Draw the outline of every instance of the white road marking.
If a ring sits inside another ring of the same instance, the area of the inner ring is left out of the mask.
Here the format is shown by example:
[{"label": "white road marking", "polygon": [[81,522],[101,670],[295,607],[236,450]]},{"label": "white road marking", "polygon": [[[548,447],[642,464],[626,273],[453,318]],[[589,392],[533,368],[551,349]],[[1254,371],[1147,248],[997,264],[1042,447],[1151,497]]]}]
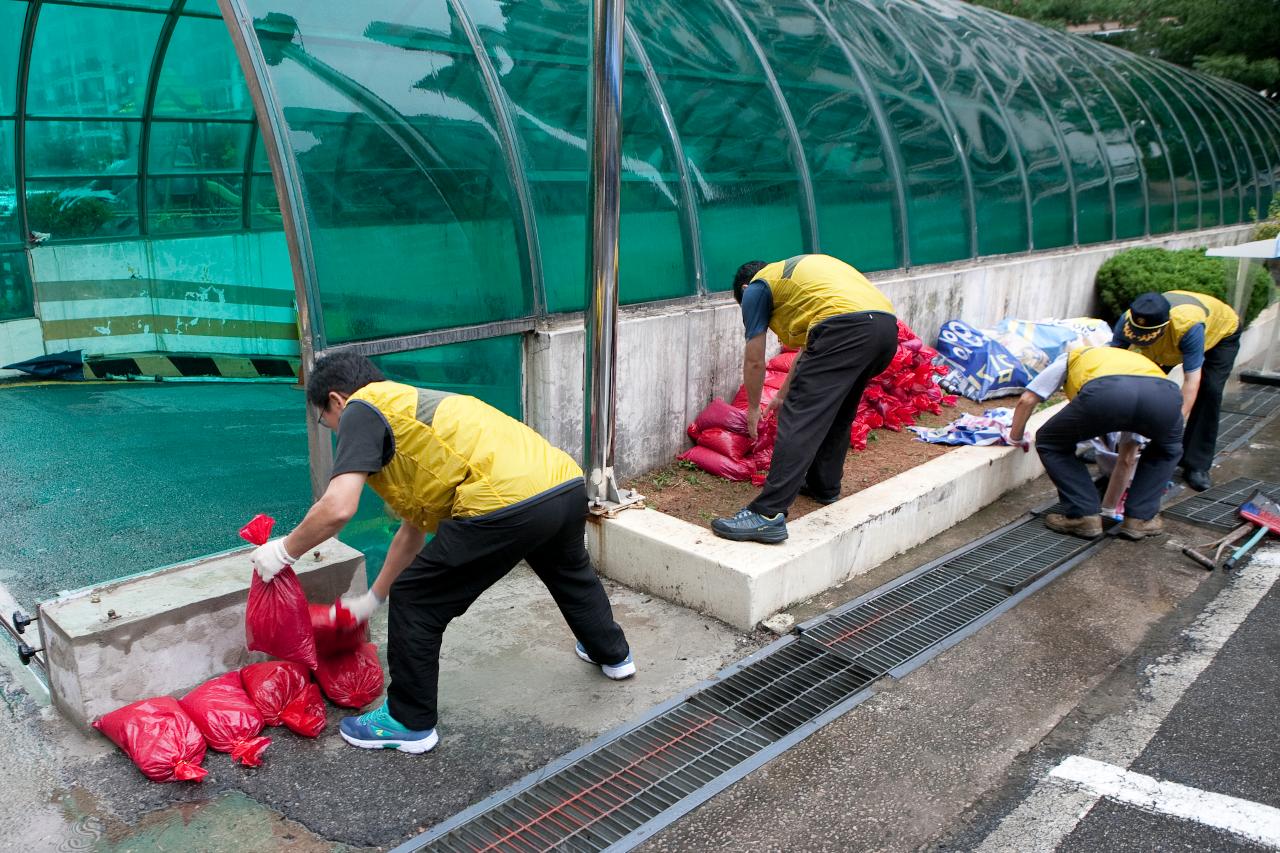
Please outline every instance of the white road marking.
[{"label": "white road marking", "polygon": [[1254,802],[1157,779],[1110,764],[1079,756],[1070,756],[1051,772],[1050,777],[1070,783],[1093,795],[1136,807],[1146,811],[1195,822],[1229,832],[1252,841],[1280,849],[1280,809]]},{"label": "white road marking", "polygon": [[[1126,768],[1140,756],[1183,694],[1209,665],[1230,638],[1280,578],[1280,547],[1270,545],[1260,548],[1252,559],[1201,613],[1184,634],[1190,649],[1160,658],[1145,670],[1147,685],[1136,707],[1102,720],[1093,729],[1082,752],[1086,757]],[[1046,777],[984,840],[977,850],[981,853],[1052,853],[1099,800],[1097,795]]]}]

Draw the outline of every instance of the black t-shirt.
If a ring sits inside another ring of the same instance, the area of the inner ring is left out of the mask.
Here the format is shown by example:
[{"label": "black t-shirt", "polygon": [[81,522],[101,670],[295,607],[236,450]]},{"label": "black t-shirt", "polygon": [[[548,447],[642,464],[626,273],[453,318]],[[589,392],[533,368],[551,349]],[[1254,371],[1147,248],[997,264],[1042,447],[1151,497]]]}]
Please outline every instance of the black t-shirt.
[{"label": "black t-shirt", "polygon": [[392,431],[380,412],[372,405],[360,400],[349,401],[340,416],[337,434],[337,446],[332,476],[353,472],[376,473],[389,463],[394,454],[395,444]]}]

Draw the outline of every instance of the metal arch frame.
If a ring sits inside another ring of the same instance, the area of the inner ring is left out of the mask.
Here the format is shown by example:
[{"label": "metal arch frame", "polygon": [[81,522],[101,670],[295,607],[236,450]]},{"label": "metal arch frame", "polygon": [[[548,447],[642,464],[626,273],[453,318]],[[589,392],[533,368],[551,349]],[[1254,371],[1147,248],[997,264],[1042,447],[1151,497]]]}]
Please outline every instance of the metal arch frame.
[{"label": "metal arch frame", "polygon": [[21,37],[15,83],[16,87],[14,121],[15,205],[22,246],[31,246],[31,231],[27,208],[26,141],[26,120],[31,56],[39,15],[43,5],[42,0],[30,0]]},{"label": "metal arch frame", "polygon": [[[1135,55],[1117,57],[1122,60],[1132,59],[1132,64],[1125,64],[1124,68],[1139,76],[1155,97],[1163,106],[1179,135],[1187,154],[1188,161],[1191,165],[1196,188],[1196,229],[1203,222],[1202,211],[1203,201],[1199,171],[1191,141],[1179,117],[1161,91],[1154,84],[1150,75],[1146,74],[1144,68]],[[1178,215],[1179,200],[1178,175],[1173,172],[1172,161],[1170,157],[1170,169],[1173,176],[1173,185],[1175,204],[1174,227],[1173,234],[1180,231]],[[1161,132],[1161,139],[1166,148],[1167,153],[1171,152],[1167,136]],[[1123,76],[1119,70],[1118,75]]]},{"label": "metal arch frame", "polygon": [[456,16],[466,36],[481,73],[487,97],[494,115],[507,165],[508,179],[516,196],[522,223],[522,240],[518,240],[518,251],[525,256],[522,260],[529,277],[534,314],[540,317],[546,315],[547,305],[540,238],[524,156],[510,109],[510,101],[488,54],[478,31],[463,4],[457,0],[447,0],[448,6]]},{"label": "metal arch frame", "polygon": [[[1117,240],[1117,223],[1114,175],[1102,139],[1099,127],[1080,92],[1063,68],[1056,62],[1051,61],[1046,59],[1079,105],[1092,131],[1092,135],[1106,179],[1112,219],[1111,226],[1111,241]],[[1011,28],[1025,48],[1046,50],[1050,47],[1056,48],[1051,39],[1041,38],[1039,33],[1030,27],[1017,27]],[[1079,229],[1079,207],[1077,203],[1075,234],[1075,244],[1080,246]],[[1029,38],[1028,33],[1035,35],[1034,42]]]},{"label": "metal arch frame", "polygon": [[[1152,71],[1149,79],[1158,79],[1160,83],[1168,87],[1169,93],[1181,103],[1196,125],[1209,152],[1217,179],[1219,212],[1219,221],[1221,221],[1224,204],[1222,197],[1222,178],[1221,167],[1208,137],[1207,131],[1189,102],[1170,81],[1171,79],[1164,68],[1154,61],[1135,53],[1135,60]],[[1200,199],[1197,229],[1205,228],[1203,212],[1204,202],[1202,185],[1203,181],[1199,176],[1197,180]],[[1192,162],[1195,163],[1195,148],[1191,146]],[[1198,163],[1196,165],[1197,175],[1199,175]],[[1188,135],[1187,140],[1190,145],[1191,140]]]},{"label": "metal arch frame", "polygon": [[890,123],[878,96],[872,89],[864,68],[847,42],[826,13],[819,8],[815,0],[800,0],[825,27],[831,40],[846,58],[856,79],[862,88],[865,101],[877,125],[883,149],[892,169],[895,191],[894,195],[900,238],[900,257],[903,270],[911,266],[909,213],[904,181],[905,165],[897,138],[890,130]]},{"label": "metal arch frame", "polygon": [[640,65],[648,88],[658,108],[661,119],[672,145],[682,194],[681,216],[683,220],[682,234],[694,269],[696,295],[704,298],[709,292],[704,254],[702,250],[699,211],[683,143],[676,126],[673,114],[657,75],[641,39],[630,22],[624,20],[624,40]]},{"label": "metal arch frame", "polygon": [[[1234,85],[1223,86],[1223,91],[1231,94],[1237,104],[1243,107],[1252,119],[1249,123],[1250,130],[1262,153],[1267,168],[1267,182],[1272,198],[1277,192],[1277,168],[1280,164],[1271,157],[1272,152],[1263,136],[1261,131],[1267,129],[1266,117],[1258,110],[1258,106],[1251,99],[1257,96],[1247,89],[1242,91]],[[1258,184],[1258,204],[1256,210],[1259,217],[1266,215],[1261,202],[1261,180]],[[1271,133],[1266,134],[1276,146],[1275,151],[1280,155],[1280,135],[1273,138]],[[1253,167],[1258,168],[1256,160]]]},{"label": "metal arch frame", "polygon": [[[1178,204],[1178,196],[1176,188],[1176,176],[1173,171],[1170,148],[1163,134],[1159,132],[1159,125],[1145,100],[1139,96],[1128,80],[1115,68],[1110,60],[1117,59],[1116,49],[1091,39],[1085,39],[1072,44],[1084,45],[1098,57],[1106,56],[1108,60],[1104,65],[1109,76],[1127,90],[1144,115],[1163,152],[1167,171],[1168,171],[1173,203],[1172,221],[1177,222]],[[1150,174],[1146,170],[1145,162],[1141,162],[1144,175],[1144,192],[1147,202],[1147,235],[1151,236],[1150,217]],[[1121,114],[1128,122],[1135,147],[1139,152],[1141,161],[1141,149],[1133,132],[1132,120],[1120,109]]]},{"label": "metal arch frame", "polygon": [[[1071,47],[1064,48],[1086,71],[1104,93],[1115,109],[1117,116],[1122,120],[1133,151],[1139,172],[1144,205],[1143,212],[1143,234],[1148,237],[1151,233],[1150,222],[1150,197],[1147,170],[1131,122],[1112,93],[1111,88],[1104,84],[1101,78],[1095,71],[1082,57],[1081,52],[1074,49],[1081,38],[1068,36],[1063,43]],[[1118,208],[1114,219],[1113,238],[1118,240]]]},{"label": "metal arch frame", "polygon": [[[217,0],[241,65],[254,106],[280,204],[283,229],[291,260],[298,317],[300,352],[304,375],[313,367],[317,351],[324,349],[324,339],[315,261],[307,215],[303,184],[294,152],[288,143],[282,105],[269,74],[244,0]],[[305,414],[307,426],[312,492],[317,497],[322,494],[332,467],[332,445],[327,433],[318,426],[308,402]]]},{"label": "metal arch frame", "polygon": [[756,56],[789,136],[793,162],[801,192],[802,235],[808,252],[819,252],[821,248],[815,198],[810,171],[797,125],[783,94],[780,85],[763,48],[740,10],[732,0],[718,0],[719,4],[733,20]]},{"label": "metal arch frame", "polygon": [[[1208,98],[1199,81],[1187,69],[1183,91],[1194,96],[1202,111],[1208,115],[1209,119],[1218,130],[1218,138],[1224,141],[1234,169],[1235,181],[1239,183],[1241,175],[1239,163],[1233,146],[1228,142],[1225,128],[1214,113],[1214,103]],[[1218,167],[1219,181],[1220,218],[1219,226],[1226,226],[1226,210],[1225,187],[1222,169],[1224,165],[1217,156],[1213,142],[1214,137],[1206,135],[1206,139],[1215,158],[1215,163]],[[1236,223],[1243,221],[1243,203],[1241,190],[1237,189],[1236,193],[1239,199]]]},{"label": "metal arch frame", "polygon": [[146,238],[150,233],[148,190],[150,167],[149,159],[152,124],[159,80],[172,36],[187,0],[172,0],[158,35],[149,73],[141,119],[142,125],[139,135],[137,202],[139,237]]},{"label": "metal arch frame", "polygon": [[246,142],[246,151],[242,179],[241,210],[242,226],[245,231],[252,231],[252,208],[253,166],[255,152],[259,133],[256,122],[250,124]]},{"label": "metal arch frame", "polygon": [[[1027,84],[1034,93],[1051,128],[1063,165],[1066,178],[1071,210],[1072,245],[1079,245],[1079,211],[1078,192],[1067,144],[1056,114],[1051,108],[1042,90],[1029,70],[1024,68],[1023,72]],[[966,9],[979,17],[983,17],[1005,23],[1004,19],[982,6],[972,5]],[[1031,240],[1034,251],[1034,218],[1033,216]],[[993,36],[990,40],[1000,47]]]},{"label": "metal arch frame", "polygon": [[960,145],[959,135],[950,111],[935,81],[924,65],[915,49],[901,33],[891,19],[872,3],[859,3],[860,8],[869,11],[880,20],[885,27],[886,31],[893,34],[909,56],[934,96],[942,120],[958,159],[964,180],[967,206],[969,253],[970,258],[977,257],[978,244],[977,237],[978,230],[976,193],[968,160]]},{"label": "metal arch frame", "polygon": [[[1223,107],[1227,105],[1223,96],[1219,94],[1216,87],[1210,84],[1210,80],[1192,69],[1186,69],[1187,79],[1195,81],[1202,99],[1211,106]],[[1236,134],[1243,144],[1249,159],[1250,169],[1254,167],[1252,155],[1249,151],[1245,136],[1231,111],[1224,109],[1223,113],[1234,128]],[[1244,195],[1245,185],[1241,182],[1238,193],[1239,197],[1239,208],[1236,224],[1246,222],[1246,215]],[[1228,148],[1236,165],[1237,179],[1244,177],[1234,144]],[[1254,204],[1255,210],[1260,200],[1257,182],[1256,169],[1253,178],[1254,188]],[[1225,130],[1217,116],[1210,110],[1210,116],[1221,130]]]},{"label": "metal arch frame", "polygon": [[[1023,188],[1027,230],[1027,252],[1034,251],[1034,232],[1033,209],[1029,176],[1020,141],[1014,130],[1014,126],[1006,108],[1006,104],[998,97],[982,65],[965,40],[957,37],[952,33],[948,33],[960,51],[972,60],[975,71],[987,93],[993,106],[1002,119],[1010,146],[1019,169]],[[953,4],[953,8],[958,8],[960,4]]]}]

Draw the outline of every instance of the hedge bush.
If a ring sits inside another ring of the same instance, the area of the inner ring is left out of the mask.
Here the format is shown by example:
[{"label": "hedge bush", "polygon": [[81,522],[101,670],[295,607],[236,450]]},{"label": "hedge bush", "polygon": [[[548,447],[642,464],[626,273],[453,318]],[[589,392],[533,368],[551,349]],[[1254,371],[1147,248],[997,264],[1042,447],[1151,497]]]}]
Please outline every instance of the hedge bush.
[{"label": "hedge bush", "polygon": [[[1096,291],[1112,323],[1126,310],[1137,295],[1152,291],[1184,290],[1207,294],[1231,305],[1235,280],[1235,262],[1227,259],[1206,257],[1204,249],[1167,250],[1158,248],[1136,248],[1119,253],[1104,263],[1096,276]],[[1250,274],[1251,291],[1244,322],[1247,327],[1268,304],[1275,286],[1270,275],[1262,267],[1254,266]]]}]

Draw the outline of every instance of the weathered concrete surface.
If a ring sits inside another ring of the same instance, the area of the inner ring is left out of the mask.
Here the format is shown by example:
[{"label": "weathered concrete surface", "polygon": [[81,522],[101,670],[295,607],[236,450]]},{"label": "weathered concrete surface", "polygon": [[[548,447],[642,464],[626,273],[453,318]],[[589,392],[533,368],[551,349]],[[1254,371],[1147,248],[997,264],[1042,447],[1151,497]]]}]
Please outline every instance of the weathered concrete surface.
[{"label": "weathered concrete surface", "polygon": [[[245,649],[244,619],[252,571],[247,548],[170,567],[122,581],[70,593],[40,605],[39,630],[49,667],[49,684],[54,705],[74,722],[87,728],[94,718],[134,701],[189,690],[209,678],[266,657]],[[363,555],[332,538],[301,558],[294,568],[309,601],[332,601],[345,592],[360,592],[367,588]]]},{"label": "weathered concrete surface", "polygon": [[[875,566],[947,529],[1015,487],[1039,476],[1043,469],[1036,454],[1005,447],[963,447],[861,491],[789,524],[787,542],[770,546],[719,539],[705,529],[652,510],[627,512],[588,527],[590,546],[599,569],[613,579],[714,616],[747,631],[774,612],[819,593]],[[1058,411],[1062,405],[1034,414],[1028,425],[1032,432]]]},{"label": "weathered concrete surface", "polygon": [[[37,319],[32,318],[0,322],[0,365],[18,362],[46,354],[41,329],[41,322]],[[21,371],[0,369],[0,378],[14,377],[24,375]]]},{"label": "weathered concrete surface", "polygon": [[[741,381],[742,329],[740,313],[730,293],[717,293],[703,300],[667,306],[624,306],[619,317],[616,471],[622,479],[665,464],[687,446],[684,428],[714,397],[732,394]],[[1101,264],[1118,252],[1138,246],[1184,247],[1230,245],[1247,240],[1251,224],[1159,237],[871,274],[870,279],[892,299],[900,317],[928,341],[935,335],[943,320],[959,317],[980,327],[1008,317],[1027,319],[1089,315],[1095,308],[1094,279]],[[526,422],[575,457],[581,456],[583,405],[582,363],[584,334],[580,315],[552,319],[526,343]]]}]

